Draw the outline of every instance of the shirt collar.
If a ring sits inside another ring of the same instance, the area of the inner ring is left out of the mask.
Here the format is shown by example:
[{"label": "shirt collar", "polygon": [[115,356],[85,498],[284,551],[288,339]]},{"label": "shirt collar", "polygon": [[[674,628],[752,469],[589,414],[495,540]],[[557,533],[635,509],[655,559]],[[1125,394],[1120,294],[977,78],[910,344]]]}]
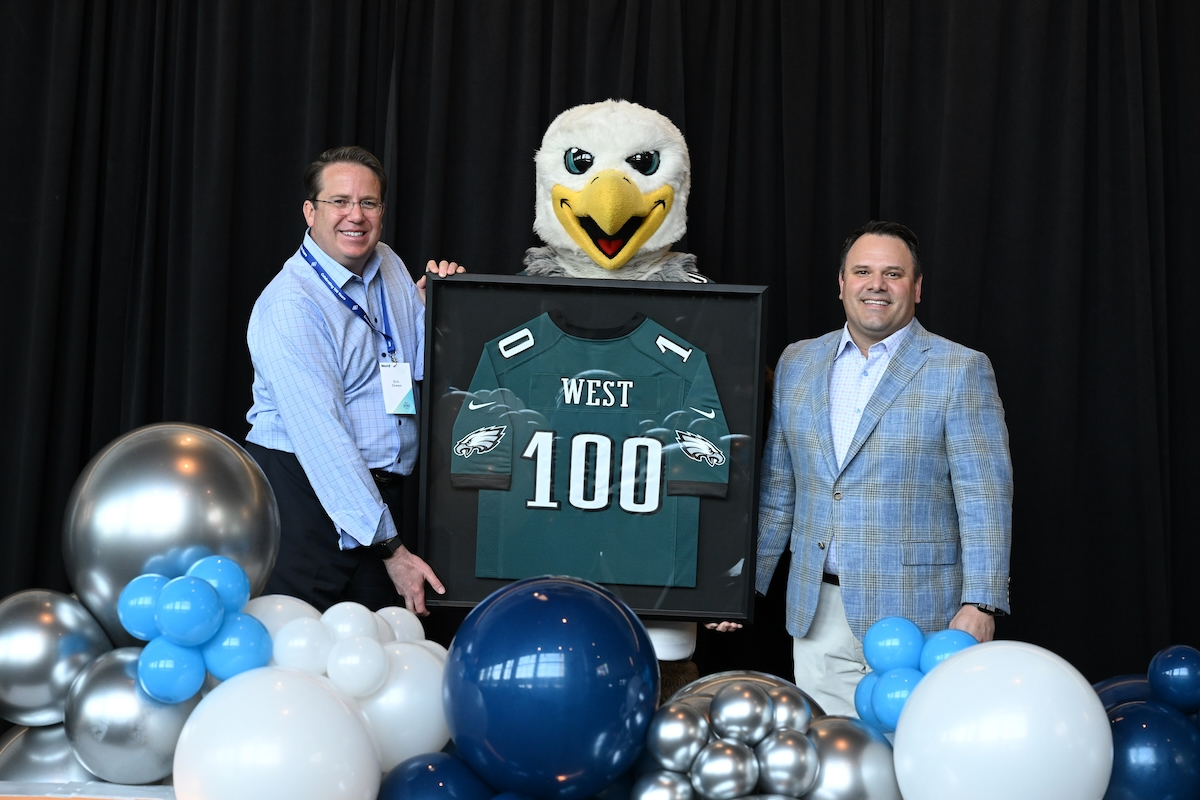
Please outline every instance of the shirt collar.
[{"label": "shirt collar", "polygon": [[[304,237],[304,245],[317,260],[339,287],[344,287],[353,278],[357,278],[358,276],[326,254],[315,242],[311,237],[310,232],[306,230]],[[367,262],[361,278],[364,284],[369,284],[377,274],[383,258],[376,248]]]},{"label": "shirt collar", "polygon": [[[868,353],[876,348],[880,348],[889,355],[893,354],[907,336],[913,324],[914,317],[909,323],[886,338],[868,348]],[[853,352],[858,352],[858,348],[850,335],[847,322],[843,327],[837,351],[834,360],[840,359],[847,350],[848,343]]]}]

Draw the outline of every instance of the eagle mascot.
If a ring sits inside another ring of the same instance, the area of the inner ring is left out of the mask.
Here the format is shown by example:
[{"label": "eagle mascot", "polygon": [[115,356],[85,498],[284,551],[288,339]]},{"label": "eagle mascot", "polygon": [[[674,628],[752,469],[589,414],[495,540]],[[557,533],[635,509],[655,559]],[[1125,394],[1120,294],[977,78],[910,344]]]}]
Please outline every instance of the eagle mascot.
[{"label": "eagle mascot", "polygon": [[677,127],[662,114],[629,101],[610,100],[567,109],[551,123],[535,156],[536,190],[534,230],[546,245],[527,250],[522,274],[534,276],[615,279],[707,283],[708,279],[697,271],[695,255],[670,250],[686,231],[686,208],[690,187],[690,160],[686,142]]},{"label": "eagle mascot", "polygon": [[[706,283],[711,282],[697,271],[695,255],[671,251],[671,246],[686,234],[686,208],[690,187],[690,157],[683,135],[671,121],[658,112],[627,101],[609,100],[567,109],[551,123],[535,156],[536,192],[534,230],[546,246],[527,249],[522,275],[534,276]],[[691,659],[696,643],[696,622],[645,621],[660,664],[660,699],[664,700],[700,675]]]}]

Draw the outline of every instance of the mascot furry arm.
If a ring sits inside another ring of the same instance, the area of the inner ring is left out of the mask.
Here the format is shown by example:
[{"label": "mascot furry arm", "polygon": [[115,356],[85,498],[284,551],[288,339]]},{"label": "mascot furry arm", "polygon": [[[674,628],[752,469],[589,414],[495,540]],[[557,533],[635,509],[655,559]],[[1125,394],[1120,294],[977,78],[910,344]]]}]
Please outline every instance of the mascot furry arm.
[{"label": "mascot furry arm", "polygon": [[524,262],[524,275],[708,283],[708,279],[697,272],[695,255],[669,249],[686,233],[686,207],[690,186],[690,160],[685,140],[676,126],[656,111],[625,101],[611,100],[567,109],[551,123],[535,156],[537,186],[534,230],[547,246],[528,249]]}]

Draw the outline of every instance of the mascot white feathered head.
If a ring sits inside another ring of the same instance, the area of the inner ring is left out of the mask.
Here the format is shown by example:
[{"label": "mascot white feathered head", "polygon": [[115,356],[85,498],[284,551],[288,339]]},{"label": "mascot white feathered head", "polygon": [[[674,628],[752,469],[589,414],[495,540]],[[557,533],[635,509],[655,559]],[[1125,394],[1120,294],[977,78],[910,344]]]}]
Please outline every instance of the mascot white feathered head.
[{"label": "mascot white feathered head", "polygon": [[660,113],[626,101],[611,100],[567,109],[551,123],[535,156],[537,186],[534,230],[548,246],[527,251],[525,274],[705,282],[696,272],[694,255],[670,252],[670,247],[686,233],[686,208],[690,185],[690,160],[685,140],[676,126]]}]

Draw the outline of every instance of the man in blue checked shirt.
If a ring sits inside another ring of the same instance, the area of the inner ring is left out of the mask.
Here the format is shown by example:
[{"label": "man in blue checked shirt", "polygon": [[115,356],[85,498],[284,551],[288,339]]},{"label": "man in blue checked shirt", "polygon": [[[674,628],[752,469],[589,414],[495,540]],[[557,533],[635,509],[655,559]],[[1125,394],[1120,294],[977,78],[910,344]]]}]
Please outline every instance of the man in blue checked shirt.
[{"label": "man in blue checked shirt", "polygon": [[[265,591],[303,598],[321,611],[340,601],[356,601],[374,609],[396,604],[399,595],[410,610],[424,615],[424,583],[441,593],[445,590],[431,568],[402,543],[394,515],[401,509],[401,477],[411,473],[418,455],[417,384],[423,377],[425,276],[415,283],[398,255],[380,240],[387,182],[381,163],[359,146],[327,150],[306,170],[303,212],[309,227],[302,244],[258,298],[250,317],[247,340],[255,372],[247,448],[266,473],[280,506],[281,551]],[[426,270],[440,276],[463,271],[456,263],[430,261]]]},{"label": "man in blue checked shirt", "polygon": [[[838,285],[848,321],[843,329],[786,347],[774,375],[773,413],[763,457],[758,538],[757,589],[765,594],[785,546],[792,550],[786,601],[787,628],[794,638],[796,682],[831,714],[855,715],[854,690],[867,670],[861,640],[871,624],[885,616],[903,616],[929,632],[956,627],[985,642],[994,638],[994,616],[1009,612],[1007,592],[1011,535],[1012,473],[1004,414],[988,357],[926,331],[914,317],[922,286],[917,238],[905,225],[873,221],[847,238],[842,254]],[[725,631],[739,626],[725,622],[709,626]]]}]

